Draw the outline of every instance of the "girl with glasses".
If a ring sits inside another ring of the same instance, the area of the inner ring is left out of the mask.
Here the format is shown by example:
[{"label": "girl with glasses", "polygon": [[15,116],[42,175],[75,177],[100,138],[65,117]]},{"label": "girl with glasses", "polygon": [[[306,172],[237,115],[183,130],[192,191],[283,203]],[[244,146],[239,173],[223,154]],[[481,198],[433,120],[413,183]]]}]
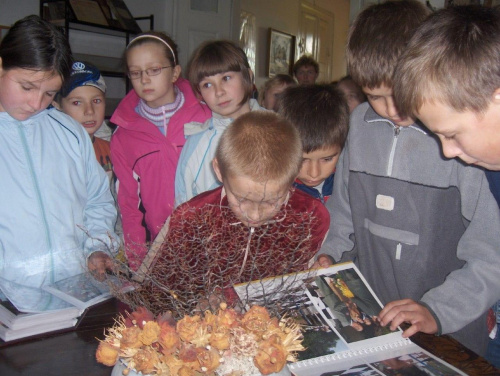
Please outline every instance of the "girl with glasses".
[{"label": "girl with glasses", "polygon": [[146,241],[155,238],[166,219],[171,214],[174,204],[174,181],[176,168],[180,153],[185,141],[183,128],[185,123],[194,122],[203,122],[212,115],[207,106],[199,102],[193,93],[187,80],[181,79],[181,67],[178,60],[177,46],[173,40],[163,33],[151,31],[139,35],[130,42],[125,51],[126,70],[133,88],[121,102],[110,120],[118,126],[111,140],[111,150],[115,173],[118,180],[118,201],[122,217],[126,253],[130,267],[136,271],[147,249]]}]

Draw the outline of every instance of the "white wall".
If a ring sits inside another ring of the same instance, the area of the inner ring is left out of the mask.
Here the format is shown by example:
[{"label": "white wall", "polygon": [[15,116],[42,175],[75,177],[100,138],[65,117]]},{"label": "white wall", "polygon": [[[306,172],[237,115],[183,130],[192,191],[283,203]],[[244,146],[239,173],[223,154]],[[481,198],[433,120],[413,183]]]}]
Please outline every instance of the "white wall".
[{"label": "white wall", "polygon": [[[257,52],[256,71],[256,83],[259,88],[267,79],[265,75],[266,69],[268,28],[270,27],[293,35],[297,35],[299,30],[299,13],[301,0],[241,0],[241,9],[254,14],[256,18],[257,28],[257,37],[256,48]],[[303,2],[308,2],[316,7],[322,8],[334,15],[333,67],[331,80],[333,80],[345,75],[346,69],[344,53],[349,23],[349,18],[350,0],[310,0]]]},{"label": "white wall", "polygon": [[0,0],[0,25],[10,26],[16,21],[28,15],[34,14],[39,15],[39,0]]}]

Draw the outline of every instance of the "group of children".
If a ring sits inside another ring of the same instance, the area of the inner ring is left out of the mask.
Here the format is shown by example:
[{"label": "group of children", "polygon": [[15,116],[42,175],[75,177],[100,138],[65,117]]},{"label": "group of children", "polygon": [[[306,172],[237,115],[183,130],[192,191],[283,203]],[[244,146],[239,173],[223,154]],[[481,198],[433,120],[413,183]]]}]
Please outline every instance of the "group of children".
[{"label": "group of children", "polygon": [[[494,197],[499,197],[500,141],[500,70],[496,68],[500,54],[500,11],[494,8],[459,6],[441,10],[431,15],[421,2],[410,0],[373,5],[359,13],[349,32],[346,55],[349,74],[369,100],[352,110],[339,88],[328,85],[290,85],[270,107],[278,112],[266,111],[252,98],[253,74],[243,51],[231,41],[204,42],[191,56],[186,81],[182,77],[175,42],[160,32],[143,33],[131,41],[125,52],[127,72],[133,87],[110,118],[118,127],[111,139],[110,152],[123,224],[124,248],[132,271],[137,270],[148,252],[148,239],[168,249],[194,225],[209,226],[198,241],[187,244],[186,249],[200,253],[213,238],[227,243],[224,252],[243,257],[231,282],[252,278],[246,260],[266,260],[253,266],[274,274],[352,259],[385,305],[377,320],[393,330],[406,321],[405,337],[417,332],[448,333],[482,356],[488,344],[487,311],[499,298],[500,211]],[[110,267],[118,238],[114,233],[115,207],[108,180],[93,151],[91,138],[85,137],[84,127],[92,137],[102,120],[105,85],[91,68],[83,81],[71,79],[70,48],[52,25],[32,16],[16,22],[0,45],[0,152],[5,161],[0,168],[5,182],[0,201],[0,289],[20,308],[40,307],[40,302],[23,299],[16,292],[57,280],[85,261],[96,273]],[[300,241],[300,235],[260,242],[259,232],[278,235],[285,224],[294,229],[299,224],[307,241],[299,254],[287,254],[291,241]],[[56,109],[46,109],[54,99],[56,107],[74,117],[83,127]],[[498,365],[498,357],[493,350],[487,358]],[[72,71],[86,66],[75,64]]]}]

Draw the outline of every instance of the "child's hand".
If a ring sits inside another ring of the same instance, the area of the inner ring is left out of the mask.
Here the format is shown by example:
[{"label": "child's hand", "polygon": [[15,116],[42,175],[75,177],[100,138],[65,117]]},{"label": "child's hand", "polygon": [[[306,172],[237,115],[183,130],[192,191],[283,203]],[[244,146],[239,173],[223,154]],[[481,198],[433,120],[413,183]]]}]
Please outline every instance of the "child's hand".
[{"label": "child's hand", "polygon": [[325,254],[320,254],[314,263],[311,268],[315,269],[318,268],[323,268],[328,267],[334,264],[334,263],[333,259],[329,256]]},{"label": "child's hand", "polygon": [[105,276],[106,270],[112,271],[114,268],[114,263],[111,257],[105,253],[100,251],[98,251],[91,254],[88,259],[88,268],[92,275],[97,279],[102,281]]},{"label": "child's hand", "polygon": [[404,322],[410,323],[411,325],[408,329],[403,332],[403,337],[407,338],[420,331],[425,333],[432,334],[436,333],[438,329],[437,324],[433,316],[425,306],[410,299],[404,299],[388,303],[380,313],[379,318],[380,323],[383,327],[390,323],[390,329],[394,331],[398,326]]}]

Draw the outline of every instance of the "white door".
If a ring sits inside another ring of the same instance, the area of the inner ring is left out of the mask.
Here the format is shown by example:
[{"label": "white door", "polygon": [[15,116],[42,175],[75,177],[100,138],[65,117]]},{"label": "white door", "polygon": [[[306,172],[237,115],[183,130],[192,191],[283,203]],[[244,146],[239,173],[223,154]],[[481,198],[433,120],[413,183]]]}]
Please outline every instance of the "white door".
[{"label": "white door", "polygon": [[319,64],[320,72],[317,82],[327,82],[331,81],[332,63],[332,54],[334,34],[334,30],[333,26],[334,19],[332,14],[320,8],[314,7],[308,4],[301,3],[300,14],[300,29],[298,34],[296,59],[305,54],[311,55]]},{"label": "white door", "polygon": [[234,34],[233,23],[234,5],[235,1],[231,0],[174,0],[174,38],[178,46],[180,64],[185,72],[188,59],[199,44],[207,40],[222,39],[232,39]]}]

